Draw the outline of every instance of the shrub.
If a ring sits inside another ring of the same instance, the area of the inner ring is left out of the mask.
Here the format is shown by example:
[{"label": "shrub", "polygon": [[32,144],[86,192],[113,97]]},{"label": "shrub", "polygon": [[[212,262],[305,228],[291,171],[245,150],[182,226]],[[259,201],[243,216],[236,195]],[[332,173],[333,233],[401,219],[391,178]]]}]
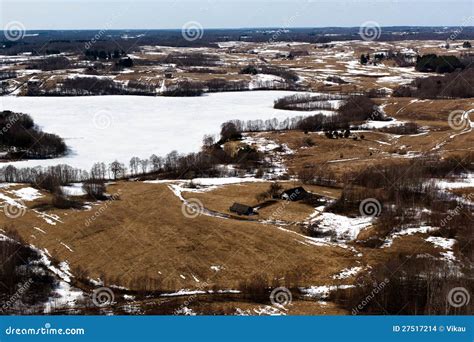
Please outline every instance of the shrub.
[{"label": "shrub", "polygon": [[181,81],[176,86],[168,88],[167,90],[162,93],[162,96],[177,97],[187,97],[200,96],[204,93],[204,89],[203,85],[197,82]]},{"label": "shrub", "polygon": [[211,66],[216,65],[219,61],[219,57],[216,55],[207,54],[199,53],[171,53],[165,57],[162,61],[165,64],[175,64],[179,66]]},{"label": "shrub", "polygon": [[[36,263],[40,263],[41,257],[37,251],[27,245],[21,238],[17,231],[11,227],[6,227],[4,235],[11,239],[5,239],[0,241],[0,282],[3,286],[0,286],[0,312],[2,315],[7,314],[25,314],[30,313],[34,310],[34,306],[45,302],[51,295],[55,282],[54,278],[47,272],[38,272],[37,268],[31,266]],[[23,289],[21,295],[21,300],[4,306],[12,297],[20,288]]]},{"label": "shrub", "polygon": [[49,71],[70,68],[71,64],[70,60],[66,57],[62,56],[57,56],[59,57],[48,57],[44,59],[38,61],[34,61],[30,64],[28,68],[33,69],[40,69],[44,71]]},{"label": "shrub", "polygon": [[330,94],[320,94],[316,95],[304,94],[295,94],[280,98],[274,101],[274,108],[279,109],[304,111],[325,110],[331,110],[335,108],[328,100],[339,100],[348,98],[346,95]]},{"label": "shrub", "polygon": [[267,302],[269,298],[268,292],[270,286],[267,275],[262,274],[255,274],[246,280],[239,283],[238,287],[241,292],[245,296],[249,299],[255,302]]},{"label": "shrub", "polygon": [[241,69],[239,73],[242,74],[246,74],[257,75],[258,73],[258,68],[252,65],[249,65]]},{"label": "shrub", "polygon": [[61,209],[81,209],[82,207],[81,203],[77,201],[67,198],[63,193],[59,192],[55,192],[53,195],[52,201],[52,205],[56,208]]},{"label": "shrub", "polygon": [[220,144],[227,142],[227,141],[238,140],[242,138],[242,134],[238,131],[237,127],[234,123],[230,122],[227,122],[221,125],[221,139]]},{"label": "shrub", "polygon": [[32,185],[40,189],[46,190],[52,193],[57,192],[60,187],[61,183],[61,180],[56,175],[52,174],[40,174],[36,179]]},{"label": "shrub", "polygon": [[385,119],[383,114],[378,108],[376,104],[367,96],[353,96],[348,99],[348,101],[340,107],[338,111],[340,114],[342,120],[349,122],[357,121],[374,120],[383,120]]},{"label": "shrub", "polygon": [[133,67],[133,61],[130,57],[126,57],[126,58],[121,59],[115,63],[116,67],[121,69],[122,68],[129,68]]},{"label": "shrub", "polygon": [[75,78],[68,78],[63,81],[62,90],[63,94],[84,95],[120,95],[123,91],[122,86],[109,78],[83,77],[77,77]]},{"label": "shrub", "polygon": [[320,228],[316,223],[315,225],[314,223],[309,225],[301,227],[301,232],[305,235],[315,238],[328,238],[332,241],[336,241],[337,239],[337,234],[335,230],[331,230]]},{"label": "shrub", "polygon": [[255,198],[259,203],[265,201],[269,196],[268,192],[264,191],[265,192],[258,193],[255,197]]},{"label": "shrub", "polygon": [[335,175],[327,166],[323,166],[319,165],[318,166],[312,165],[306,165],[297,171],[297,175],[300,180],[305,184],[317,185],[326,186],[333,186],[337,184],[337,179],[336,181]]},{"label": "shrub", "polygon": [[84,182],[82,187],[88,197],[94,200],[102,200],[106,198],[105,194],[106,188],[105,184],[103,181],[95,180],[90,180]]}]

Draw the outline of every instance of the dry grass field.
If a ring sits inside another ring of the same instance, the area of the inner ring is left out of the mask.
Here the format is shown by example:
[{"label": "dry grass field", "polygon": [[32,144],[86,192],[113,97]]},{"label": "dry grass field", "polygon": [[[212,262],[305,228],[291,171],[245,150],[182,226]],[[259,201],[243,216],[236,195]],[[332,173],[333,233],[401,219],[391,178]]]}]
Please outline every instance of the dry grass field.
[{"label": "dry grass field", "polygon": [[[313,244],[294,227],[279,228],[273,225],[239,219],[224,219],[203,215],[188,219],[182,212],[182,203],[165,184],[154,184],[138,182],[118,182],[108,187],[108,192],[120,197],[116,200],[90,203],[90,210],[58,210],[49,207],[50,196],[44,192],[42,198],[25,202],[28,208],[23,216],[13,219],[0,215],[0,224],[7,229],[16,229],[25,241],[45,251],[55,260],[69,264],[73,273],[86,272],[88,278],[104,280],[106,285],[123,286],[132,291],[142,290],[144,285],[148,290],[171,292],[186,290],[236,289],[244,281],[260,274],[269,279],[283,279],[285,275],[295,271],[300,273],[298,286],[304,287],[353,284],[356,278],[352,276],[340,280],[333,278],[342,271],[356,266],[364,268],[381,264],[402,253],[413,253],[439,257],[442,250],[425,241],[426,234],[397,237],[391,246],[379,249],[361,247],[355,242],[349,244],[350,248],[321,243]],[[322,302],[311,298],[295,297],[291,305],[278,309],[238,298],[228,301],[209,298],[182,296],[174,299],[173,305],[186,302],[194,312],[231,314],[236,312],[253,315],[275,313],[296,315],[344,314],[348,312],[329,301]],[[256,204],[253,194],[268,189],[268,182],[224,186],[215,190],[200,192],[183,192],[184,198],[201,200],[206,209],[227,213],[227,202],[235,200]],[[303,203],[279,201],[275,206],[284,205],[281,216],[271,216],[271,207],[261,210],[258,219],[272,218],[284,221],[302,221],[315,210]],[[157,298],[134,302],[133,306],[149,310],[165,310],[172,304],[166,299]],[[336,196],[340,190],[315,186],[304,186],[307,190],[330,198]],[[13,191],[25,187],[16,185],[0,189],[0,194],[15,199]],[[371,236],[371,227],[359,234],[360,240]],[[116,312],[129,307],[126,301],[114,308]],[[300,184],[283,181],[284,188]]]},{"label": "dry grass field", "polygon": [[[342,269],[349,267],[355,263],[353,252],[338,247],[304,244],[306,237],[279,229],[269,224],[221,219],[202,215],[195,218],[188,218],[183,215],[180,201],[165,184],[147,184],[135,182],[121,182],[109,187],[108,192],[120,194],[120,200],[93,204],[91,210],[47,210],[48,215],[58,215],[54,225],[49,224],[30,209],[47,201],[46,197],[27,204],[28,208],[24,216],[14,219],[0,217],[2,226],[16,229],[25,240],[39,248],[46,249],[56,259],[68,262],[72,269],[80,267],[86,270],[92,278],[111,280],[118,285],[129,287],[137,277],[152,278],[163,286],[157,290],[175,291],[185,288],[194,288],[199,285],[198,280],[221,289],[234,288],[247,277],[262,273],[271,278],[278,277],[296,268],[304,270],[302,285],[325,284],[331,282],[331,276]],[[218,266],[222,270],[216,271],[210,266]],[[319,267],[324,262],[325,268]]]},{"label": "dry grass field", "polygon": [[[449,127],[448,120],[449,113],[456,110],[468,110],[474,106],[474,102],[470,99],[452,100],[419,100],[408,98],[386,98],[377,101],[386,105],[384,109],[387,114],[400,122],[413,122],[419,126],[420,133],[411,135],[400,135],[381,132],[374,130],[352,131],[352,133],[360,139],[329,139],[321,132],[306,134],[300,131],[257,133],[257,137],[263,137],[281,144],[286,144],[296,153],[285,156],[285,163],[289,168],[290,172],[294,173],[308,166],[324,165],[334,172],[337,176],[341,177],[348,171],[355,171],[366,168],[370,164],[376,165],[390,163],[402,163],[410,158],[415,158],[425,153],[439,153],[442,157],[474,150],[474,135],[468,132],[456,131]],[[308,138],[312,140],[314,146],[306,146],[304,141]]]},{"label": "dry grass field", "polygon": [[[263,202],[256,200],[256,195],[263,192],[267,191],[271,182],[251,183],[233,184],[220,187],[214,190],[199,192],[184,192],[183,197],[187,199],[195,198],[199,200],[204,204],[205,208],[225,214],[232,214],[228,208],[235,202],[248,205],[254,207]],[[280,220],[292,224],[305,221],[315,211],[314,206],[300,202],[292,202],[280,200],[274,200],[272,204],[258,209],[258,215],[247,218],[250,220]],[[341,189],[316,186],[303,186],[306,190],[328,199],[334,199],[339,197]],[[304,185],[300,182],[286,181],[278,183],[285,189],[293,188]]]}]

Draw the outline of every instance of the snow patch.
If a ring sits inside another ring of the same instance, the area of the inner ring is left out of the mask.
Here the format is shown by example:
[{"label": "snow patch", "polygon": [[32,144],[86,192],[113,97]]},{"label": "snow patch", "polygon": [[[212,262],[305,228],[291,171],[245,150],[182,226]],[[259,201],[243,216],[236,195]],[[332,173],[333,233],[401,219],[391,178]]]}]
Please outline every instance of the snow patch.
[{"label": "snow patch", "polygon": [[386,240],[382,246],[380,247],[383,248],[389,247],[393,244],[393,240],[402,236],[411,235],[421,233],[419,234],[424,234],[435,231],[439,229],[438,227],[425,226],[421,226],[419,227],[415,227],[403,228],[399,231],[395,233],[394,233],[388,238]]},{"label": "snow patch", "polygon": [[86,192],[82,189],[83,183],[73,183],[73,184],[66,186],[61,186],[61,189],[65,195],[70,196],[81,196],[86,195]]},{"label": "snow patch", "polygon": [[339,286],[331,285],[324,285],[322,286],[313,286],[306,288],[299,288],[300,290],[305,296],[310,297],[322,299],[326,298],[329,296],[330,292],[340,289],[347,289],[356,287],[353,285],[337,285]]},{"label": "snow patch", "polygon": [[344,279],[349,278],[358,274],[362,269],[362,267],[356,266],[357,267],[348,268],[344,269],[339,273],[333,276],[333,279]]},{"label": "snow patch", "polygon": [[352,240],[356,239],[360,231],[372,225],[373,219],[372,217],[360,217],[352,218],[341,215],[330,213],[325,212],[318,216],[311,222],[318,227],[318,231],[325,233],[335,233],[338,240]]},{"label": "snow patch", "polygon": [[22,200],[27,201],[33,201],[39,198],[43,197],[43,196],[38,190],[31,187],[27,187],[17,190],[12,190],[11,193],[12,193],[17,197]]},{"label": "snow patch", "polygon": [[210,267],[210,269],[216,272],[218,272],[222,270],[223,268],[224,270],[224,267],[219,265],[214,265]]}]

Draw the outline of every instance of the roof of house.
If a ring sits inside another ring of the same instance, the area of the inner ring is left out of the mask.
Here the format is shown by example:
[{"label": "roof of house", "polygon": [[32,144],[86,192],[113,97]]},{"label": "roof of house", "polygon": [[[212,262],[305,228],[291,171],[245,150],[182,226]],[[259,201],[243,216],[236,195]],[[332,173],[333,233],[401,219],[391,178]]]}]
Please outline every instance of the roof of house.
[{"label": "roof of house", "polygon": [[246,213],[253,212],[253,208],[250,206],[249,206],[242,204],[238,203],[234,203],[230,208],[230,211],[232,211],[240,213]]},{"label": "roof of house", "polygon": [[301,186],[298,186],[300,187],[297,187],[289,189],[283,191],[282,193],[294,193],[296,192],[300,193],[304,193],[308,192]]},{"label": "roof of house", "polygon": [[304,188],[300,186],[301,187],[297,187],[290,189],[288,189],[284,191],[281,193],[281,197],[286,198],[292,200],[296,200],[304,198],[307,194],[307,192]]}]

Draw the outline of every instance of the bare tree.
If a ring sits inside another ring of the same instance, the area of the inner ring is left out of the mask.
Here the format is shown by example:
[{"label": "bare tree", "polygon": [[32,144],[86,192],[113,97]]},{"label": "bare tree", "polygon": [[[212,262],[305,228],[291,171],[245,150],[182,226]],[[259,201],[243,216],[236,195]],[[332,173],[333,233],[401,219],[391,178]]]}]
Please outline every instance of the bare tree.
[{"label": "bare tree", "polygon": [[204,149],[210,148],[211,147],[215,144],[215,140],[213,136],[211,135],[204,135],[202,142],[203,148]]},{"label": "bare tree", "polygon": [[162,158],[157,156],[154,153],[149,159],[152,166],[152,170],[154,171],[158,171],[162,168],[163,164],[163,160]]},{"label": "bare tree", "polygon": [[100,180],[104,180],[106,177],[106,168],[107,170],[105,163],[101,162],[102,163],[96,163],[92,166],[90,175],[92,179]]},{"label": "bare tree", "polygon": [[131,173],[135,175],[138,174],[138,170],[140,163],[140,159],[137,157],[132,157],[129,162],[130,168]]},{"label": "bare tree", "polygon": [[116,179],[119,177],[123,176],[125,173],[125,168],[124,164],[121,163],[116,160],[109,165],[109,169],[112,174],[114,179]]},{"label": "bare tree", "polygon": [[176,168],[179,157],[178,152],[175,150],[167,154],[167,155],[165,159],[165,167],[168,171]]},{"label": "bare tree", "polygon": [[148,169],[149,161],[148,159],[144,159],[140,160],[140,165],[142,170],[142,174],[145,174],[146,173]]},{"label": "bare tree", "polygon": [[103,199],[105,198],[104,194],[106,190],[106,189],[105,185],[103,181],[93,180],[89,180],[91,181],[85,181],[83,184],[83,189],[89,197],[95,200]]}]

